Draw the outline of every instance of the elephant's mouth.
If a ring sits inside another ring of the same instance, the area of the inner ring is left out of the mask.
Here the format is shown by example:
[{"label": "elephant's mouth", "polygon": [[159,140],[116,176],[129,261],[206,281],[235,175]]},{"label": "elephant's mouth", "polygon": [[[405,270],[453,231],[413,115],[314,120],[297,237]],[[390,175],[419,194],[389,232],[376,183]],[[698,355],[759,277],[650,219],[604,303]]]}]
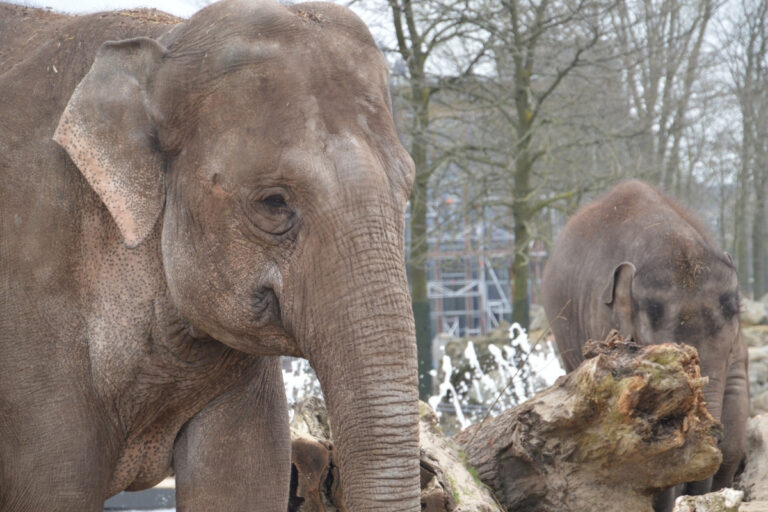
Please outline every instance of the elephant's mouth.
[{"label": "elephant's mouth", "polygon": [[262,287],[253,292],[251,299],[251,309],[256,324],[261,327],[273,323],[279,324],[281,316],[279,301],[273,289],[268,287]]}]

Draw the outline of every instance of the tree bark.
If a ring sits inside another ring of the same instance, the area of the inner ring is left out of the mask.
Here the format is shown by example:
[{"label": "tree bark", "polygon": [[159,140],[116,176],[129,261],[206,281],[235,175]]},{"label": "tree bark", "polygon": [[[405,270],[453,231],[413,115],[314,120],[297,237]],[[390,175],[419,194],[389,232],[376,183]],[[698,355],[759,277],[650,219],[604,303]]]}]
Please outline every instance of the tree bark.
[{"label": "tree bark", "polygon": [[766,218],[768,214],[765,195],[768,188],[768,172],[764,168],[755,171],[758,175],[755,180],[755,213],[753,217],[752,230],[752,254],[753,276],[753,291],[755,300],[759,300],[764,295],[768,292],[768,272],[766,268],[766,260],[768,256],[766,248],[767,244],[766,239],[768,233],[766,233]]},{"label": "tree bark", "polygon": [[[418,352],[419,392],[420,399],[425,400],[433,393],[431,371],[432,367],[431,356],[431,321],[427,282],[427,272],[426,267],[428,251],[427,224],[427,209],[429,173],[427,171],[427,154],[424,142],[414,139],[410,149],[416,168],[416,176],[410,199],[411,208],[410,223],[410,243],[408,265]],[[427,104],[422,108],[428,108]]]},{"label": "tree bark", "polygon": [[[514,188],[512,192],[513,201],[512,214],[514,225],[514,249],[512,274],[514,278],[513,291],[513,307],[512,320],[527,330],[529,325],[529,246],[530,238],[529,229],[532,213],[530,176],[533,163],[531,156],[531,146],[535,117],[533,102],[531,95],[531,79],[533,72],[536,37],[530,37],[524,45],[525,36],[522,32],[517,1],[507,3],[513,39],[519,51],[513,53],[514,73],[515,130],[516,140],[512,146],[516,148],[513,180]],[[548,6],[548,0],[542,0],[536,10],[536,22],[540,21]]]},{"label": "tree bark", "polygon": [[737,270],[739,274],[739,288],[747,295],[751,295],[747,229],[747,208],[750,200],[749,181],[749,151],[748,132],[750,128],[747,120],[742,120],[742,126],[745,131],[741,154],[741,165],[737,175],[738,191],[734,211],[734,245],[733,252]]},{"label": "tree bark", "polygon": [[720,426],[707,412],[702,392],[707,379],[700,376],[696,350],[685,345],[665,344],[642,347],[622,340],[614,331],[606,341],[587,344],[587,360],[574,371],[526,403],[461,432],[455,439],[466,452],[469,463],[476,468],[481,480],[493,490],[497,499],[510,511],[575,511],[608,509],[616,510],[651,511],[654,493],[677,484],[705,478],[716,470],[722,460],[713,434]]}]

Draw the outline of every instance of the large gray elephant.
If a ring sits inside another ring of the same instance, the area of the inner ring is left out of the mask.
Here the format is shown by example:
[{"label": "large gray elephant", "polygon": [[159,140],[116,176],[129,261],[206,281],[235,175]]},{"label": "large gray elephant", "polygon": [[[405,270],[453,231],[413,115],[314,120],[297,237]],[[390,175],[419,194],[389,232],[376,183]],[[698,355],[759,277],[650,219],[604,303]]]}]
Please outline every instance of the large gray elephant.
[{"label": "large gray elephant", "polygon": [[[642,344],[677,342],[694,346],[699,353],[702,374],[710,378],[704,390],[708,411],[723,424],[724,430],[720,446],[724,459],[713,480],[688,484],[685,492],[696,494],[730,485],[744,451],[746,421],[748,412],[747,350],[740,333],[738,290],[736,270],[730,257],[719,250],[709,234],[693,216],[651,186],[638,181],[630,181],[619,185],[601,199],[586,206],[569,221],[558,238],[544,273],[542,288],[544,307],[567,371],[573,370],[583,359],[581,347],[588,339],[602,339],[612,328]],[[668,492],[657,501],[656,510],[670,509],[673,493]],[[677,418],[669,418],[670,433],[682,428]]]},{"label": "large gray elephant", "polygon": [[364,24],[346,8],[317,2],[284,7],[269,0],[225,0],[184,21],[149,10],[72,17],[0,3],[0,511],[96,511],[117,491],[144,489],[175,472],[179,511],[286,511],[290,474],[290,445],[286,404],[277,355],[305,356],[317,372],[328,404],[348,511],[419,511],[419,464],[415,335],[403,257],[405,206],[414,175],[413,163],[399,142],[393,124],[386,64]]}]

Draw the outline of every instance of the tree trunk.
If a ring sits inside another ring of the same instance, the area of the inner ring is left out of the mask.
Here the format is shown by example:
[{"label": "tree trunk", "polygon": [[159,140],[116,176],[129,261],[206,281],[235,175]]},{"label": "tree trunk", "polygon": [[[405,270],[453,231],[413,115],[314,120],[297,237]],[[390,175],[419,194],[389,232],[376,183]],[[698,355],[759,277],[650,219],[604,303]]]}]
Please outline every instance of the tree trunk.
[{"label": "tree trunk", "polygon": [[742,126],[743,138],[741,144],[741,162],[737,177],[738,193],[735,199],[734,218],[734,244],[733,253],[739,278],[739,287],[746,295],[750,295],[751,288],[750,283],[750,273],[748,253],[747,226],[747,211],[751,196],[749,179],[752,145],[752,126],[750,117],[747,109],[742,109]]},{"label": "tree trunk", "polygon": [[768,212],[765,195],[768,188],[768,172],[763,168],[759,169],[755,169],[755,210],[753,218],[752,233],[752,247],[753,291],[755,300],[759,300],[764,295],[768,292],[768,271],[766,267],[768,256],[766,249],[767,244],[766,237],[768,234],[766,231],[766,219]]},{"label": "tree trunk", "polygon": [[418,352],[419,394],[421,400],[427,400],[432,394],[432,378],[431,321],[427,282],[427,271],[426,266],[429,247],[427,228],[429,167],[426,142],[424,136],[429,120],[428,112],[429,100],[425,89],[417,82],[412,88],[413,101],[416,106],[411,153],[415,165],[416,175],[410,198],[410,247],[408,265]]},{"label": "tree trunk", "polygon": [[[530,268],[529,261],[530,223],[532,219],[530,174],[534,163],[531,157],[531,149],[535,115],[534,116],[531,93],[531,79],[533,62],[531,54],[525,59],[520,55],[513,55],[515,73],[514,75],[516,120],[515,133],[517,139],[513,145],[516,149],[512,191],[513,203],[512,210],[514,238],[514,252],[512,273],[514,277],[513,294],[513,309],[512,320],[527,330],[529,326],[529,282]],[[514,28],[518,26],[518,8],[515,4],[512,24]],[[540,8],[545,9],[546,2],[542,2]],[[528,51],[533,52],[534,47],[529,47]]]},{"label": "tree trunk", "polygon": [[615,510],[652,511],[652,500],[656,492],[683,482],[702,479],[712,474],[722,461],[713,432],[720,427],[706,410],[702,389],[708,379],[700,377],[697,352],[686,345],[666,344],[642,347],[622,340],[615,331],[604,342],[589,342],[585,350],[588,358],[573,372],[522,405],[464,431],[455,438],[465,451],[470,464],[475,467],[481,480],[492,488],[497,499],[510,511],[554,511]]},{"label": "tree trunk", "polygon": [[431,320],[428,294],[426,265],[429,247],[427,235],[428,183],[432,170],[429,164],[428,152],[427,131],[430,121],[429,107],[430,95],[426,80],[425,67],[429,52],[425,53],[422,44],[423,34],[419,33],[416,20],[410,0],[389,0],[397,42],[398,50],[408,67],[409,75],[410,96],[407,100],[410,105],[412,114],[410,130],[411,140],[411,153],[415,166],[415,179],[410,198],[411,215],[410,220],[410,244],[407,264],[411,291],[416,336],[419,384],[419,397],[425,401],[432,393],[431,364]]},{"label": "tree trunk", "polygon": [[512,320],[528,330],[530,318],[529,291],[529,238],[527,226],[530,220],[525,199],[519,199],[521,204],[515,206],[513,211],[514,227],[514,253],[512,269],[513,283],[513,311]]},{"label": "tree trunk", "polygon": [[530,256],[530,225],[532,220],[533,212],[531,205],[530,175],[533,164],[530,157],[530,131],[533,127],[531,122],[526,121],[531,115],[522,107],[521,117],[523,121],[518,131],[526,134],[518,142],[518,153],[515,165],[512,215],[514,223],[514,253],[512,273],[514,277],[513,294],[513,311],[512,320],[527,330],[530,322],[529,314],[530,310],[529,296]]}]

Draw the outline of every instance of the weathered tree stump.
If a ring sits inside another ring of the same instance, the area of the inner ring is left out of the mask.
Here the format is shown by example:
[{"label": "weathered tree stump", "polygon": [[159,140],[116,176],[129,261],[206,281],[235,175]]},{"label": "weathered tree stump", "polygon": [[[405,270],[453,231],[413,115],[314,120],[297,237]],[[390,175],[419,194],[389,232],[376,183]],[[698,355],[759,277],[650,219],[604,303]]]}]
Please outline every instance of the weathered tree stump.
[{"label": "weathered tree stump", "polygon": [[556,511],[613,510],[652,511],[652,497],[660,490],[684,482],[705,478],[715,471],[722,459],[714,438],[720,426],[707,412],[701,390],[708,380],[700,375],[696,350],[685,345],[665,344],[642,347],[622,340],[615,331],[605,341],[588,343],[584,350],[587,360],[573,372],[525,403],[458,434],[456,440],[465,450],[469,463],[475,467],[482,481],[491,487],[497,499],[510,511]]}]

